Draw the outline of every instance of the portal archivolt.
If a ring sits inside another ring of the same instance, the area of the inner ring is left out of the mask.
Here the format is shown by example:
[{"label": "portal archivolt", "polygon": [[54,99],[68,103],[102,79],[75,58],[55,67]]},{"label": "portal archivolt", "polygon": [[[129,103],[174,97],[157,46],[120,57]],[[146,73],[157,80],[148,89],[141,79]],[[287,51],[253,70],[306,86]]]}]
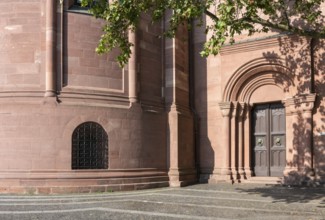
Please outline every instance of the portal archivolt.
[{"label": "portal archivolt", "polygon": [[236,101],[249,103],[251,98],[256,90],[260,89],[266,86],[273,87],[277,91],[282,90],[283,99],[293,96],[294,90],[293,92],[294,84],[293,75],[288,68],[284,65],[282,60],[276,59],[271,61],[264,58],[260,58],[252,61],[239,68],[232,76],[229,80],[225,88],[223,96],[223,102]]}]

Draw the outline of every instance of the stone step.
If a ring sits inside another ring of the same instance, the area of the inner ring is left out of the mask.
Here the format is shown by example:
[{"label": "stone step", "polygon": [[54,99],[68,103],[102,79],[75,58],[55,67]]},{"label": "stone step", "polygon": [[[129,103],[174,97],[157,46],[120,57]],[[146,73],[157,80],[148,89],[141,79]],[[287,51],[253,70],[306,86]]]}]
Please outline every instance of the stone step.
[{"label": "stone step", "polygon": [[82,186],[99,185],[97,186],[104,185],[127,184],[139,183],[158,182],[168,182],[170,178],[166,175],[162,176],[157,176],[135,177],[122,177],[106,178],[108,177],[102,178],[81,178],[83,177],[77,178],[56,178],[38,179],[34,178],[26,179],[28,178],[16,179],[5,179],[0,182],[0,187],[7,186],[20,186],[29,187],[62,186]]},{"label": "stone step", "polygon": [[244,183],[251,183],[260,184],[277,185],[282,185],[283,181],[283,178],[281,177],[249,177],[251,178],[241,181]]},{"label": "stone step", "polygon": [[137,183],[121,184],[99,185],[95,185],[84,187],[72,186],[74,187],[56,187],[54,186],[49,188],[47,187],[42,188],[38,188],[36,194],[40,193],[43,194],[56,194],[77,193],[90,193],[105,192],[126,191],[149,189],[165,187],[169,187],[169,181],[163,181],[161,182],[153,182]]},{"label": "stone step", "polygon": [[[153,176],[141,177],[99,178],[94,179],[89,177],[89,179],[85,178],[47,179],[21,179],[15,184],[8,185],[8,182],[1,186],[0,184],[0,193],[9,194],[54,194],[77,193],[109,192],[116,191],[136,190],[143,189],[147,189],[161,187],[169,187],[169,178],[166,174],[166,176]],[[4,182],[9,181],[8,179]]]},{"label": "stone step", "polygon": [[126,191],[148,189],[165,187],[169,187],[169,180],[164,181],[160,181],[154,182],[155,181],[139,182],[128,183],[126,184],[120,183],[116,184],[92,185],[84,185],[54,186],[56,185],[30,187],[22,186],[4,187],[0,187],[0,194],[58,194],[81,193],[92,193],[103,192]]}]

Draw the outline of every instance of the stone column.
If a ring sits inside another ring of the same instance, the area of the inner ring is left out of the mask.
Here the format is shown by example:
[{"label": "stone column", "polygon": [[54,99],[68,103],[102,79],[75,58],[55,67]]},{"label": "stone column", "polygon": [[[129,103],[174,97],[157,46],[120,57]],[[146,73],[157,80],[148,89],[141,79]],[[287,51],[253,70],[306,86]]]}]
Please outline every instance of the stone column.
[{"label": "stone column", "polygon": [[133,31],[135,32],[129,31],[129,42],[133,44],[133,45],[131,48],[131,56],[129,60],[128,66],[129,92],[129,99],[131,103],[135,103],[138,102],[137,87],[137,46],[138,48],[137,35],[136,30]]},{"label": "stone column", "polygon": [[[239,106],[238,113],[238,171],[239,177],[240,179],[244,179],[244,173],[245,175],[244,166],[244,128],[244,120],[245,108],[246,104],[242,102],[241,102]],[[245,131],[248,132],[249,132],[249,130]]]},{"label": "stone column", "polygon": [[46,3],[46,59],[45,64],[46,62],[45,69],[46,78],[45,87],[45,97],[55,97],[57,93],[57,89],[56,86],[57,82],[56,61],[56,5],[56,0],[47,0]]},{"label": "stone column", "polygon": [[233,106],[231,114],[231,151],[230,149],[231,171],[233,180],[237,180],[238,178],[237,166],[236,161],[237,163],[236,159],[238,155],[238,148],[236,140],[237,140],[237,124],[238,102],[233,102]]},{"label": "stone column", "polygon": [[252,152],[251,145],[251,135],[250,137],[251,131],[251,107],[248,103],[248,105],[246,105],[246,110],[244,113],[243,121],[244,125],[244,131],[245,129],[244,136],[244,162],[245,178],[250,177],[252,176],[251,161],[251,150]]}]

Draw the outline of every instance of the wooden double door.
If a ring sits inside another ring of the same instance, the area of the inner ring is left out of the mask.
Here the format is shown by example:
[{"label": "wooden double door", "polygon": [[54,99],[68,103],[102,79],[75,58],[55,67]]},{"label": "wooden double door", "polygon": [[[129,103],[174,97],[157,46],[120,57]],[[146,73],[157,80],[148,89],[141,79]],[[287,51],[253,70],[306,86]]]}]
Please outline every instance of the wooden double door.
[{"label": "wooden double door", "polygon": [[286,138],[285,132],[286,128],[285,121],[285,110],[284,106],[280,103],[272,103],[266,104],[255,105],[252,111],[252,135],[253,133],[252,142],[252,165],[254,172],[256,176],[283,176],[283,172],[286,164],[286,148],[285,144],[286,142],[285,138]]}]

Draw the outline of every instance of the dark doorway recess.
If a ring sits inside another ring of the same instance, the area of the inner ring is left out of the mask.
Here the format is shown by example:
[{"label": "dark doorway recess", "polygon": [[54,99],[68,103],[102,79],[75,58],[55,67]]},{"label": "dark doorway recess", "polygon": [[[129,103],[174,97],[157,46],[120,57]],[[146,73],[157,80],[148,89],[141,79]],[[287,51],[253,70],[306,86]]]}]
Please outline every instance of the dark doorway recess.
[{"label": "dark doorway recess", "polygon": [[286,131],[285,118],[285,110],[284,106],[280,103],[271,103],[267,104],[263,104],[255,105],[252,111],[252,151],[252,165],[254,172],[255,176],[272,176],[279,177],[283,176],[283,172],[286,164],[286,145],[285,147],[286,140],[285,129]]}]

